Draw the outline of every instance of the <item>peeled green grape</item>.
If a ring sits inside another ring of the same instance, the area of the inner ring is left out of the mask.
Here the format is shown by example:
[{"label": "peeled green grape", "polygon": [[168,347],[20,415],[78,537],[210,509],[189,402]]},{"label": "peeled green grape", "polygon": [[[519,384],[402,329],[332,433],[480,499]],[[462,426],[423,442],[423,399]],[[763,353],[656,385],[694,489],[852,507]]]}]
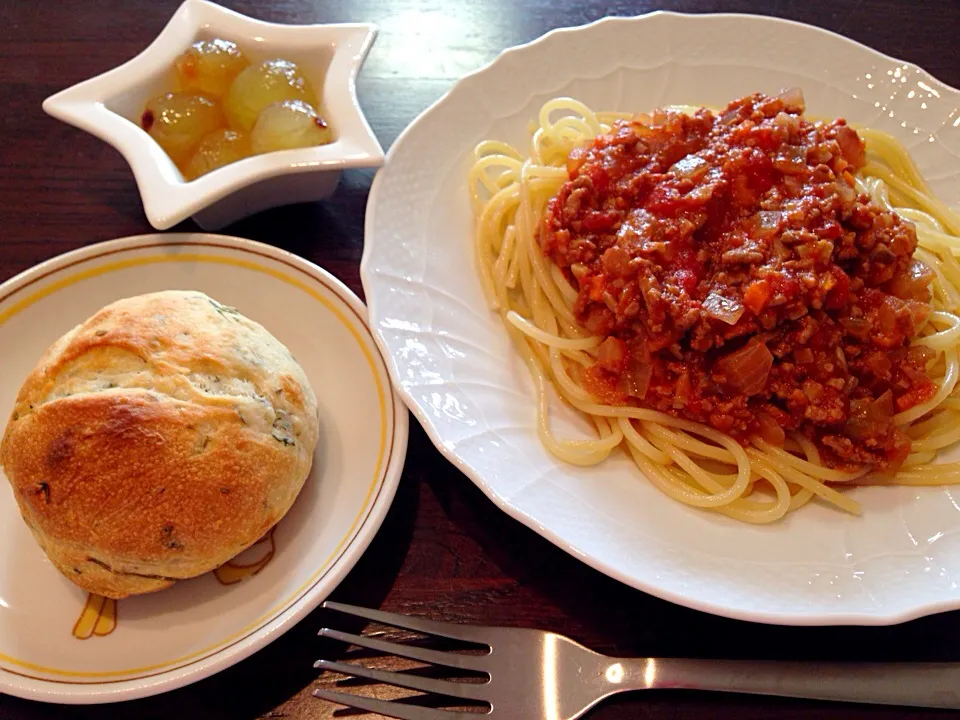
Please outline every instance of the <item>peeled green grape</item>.
[{"label": "peeled green grape", "polygon": [[267,106],[260,114],[250,136],[251,149],[254,155],[279,150],[308,147],[329,143],[332,139],[332,131],[311,105],[301,100],[289,100]]},{"label": "peeled green grape", "polygon": [[183,168],[184,177],[189,181],[218,168],[249,156],[250,152],[249,139],[246,134],[228,129],[219,129],[205,136],[190,159]]},{"label": "peeled green grape", "polygon": [[141,117],[141,125],[178,166],[186,162],[205,135],[224,125],[223,115],[218,105],[213,101],[203,97],[180,93],[168,93],[149,100]]},{"label": "peeled green grape", "polygon": [[315,99],[313,88],[295,63],[281,59],[274,59],[250,66],[241,72],[232,83],[224,102],[226,117],[233,128],[250,132],[262,110],[269,105],[287,100],[300,100],[312,104]]},{"label": "peeled green grape", "polygon": [[249,61],[236,44],[230,41],[216,38],[212,40],[199,41],[176,59],[175,66],[177,77],[181,91],[203,95],[216,99],[222,98],[227,92],[235,77],[249,65]]}]

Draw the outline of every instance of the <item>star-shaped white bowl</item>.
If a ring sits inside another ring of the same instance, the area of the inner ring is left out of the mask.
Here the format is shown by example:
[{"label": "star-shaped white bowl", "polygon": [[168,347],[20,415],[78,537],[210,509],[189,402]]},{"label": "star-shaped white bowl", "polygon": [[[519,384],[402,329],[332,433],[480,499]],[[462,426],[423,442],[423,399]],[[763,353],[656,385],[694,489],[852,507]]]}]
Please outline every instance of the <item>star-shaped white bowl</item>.
[{"label": "star-shaped white bowl", "polygon": [[[191,216],[204,228],[215,229],[260,210],[280,205],[321,199],[332,193],[344,168],[379,167],[383,162],[383,151],[362,112],[356,96],[355,79],[377,30],[370,24],[286,25],[258,21],[203,0],[185,0],[157,38],[144,51],[121,66],[55,94],[44,101],[43,108],[51,116],[89,132],[115,147],[124,156],[134,173],[148,220],[156,229],[166,229]],[[322,87],[321,106],[336,138],[328,145],[275,152],[246,158],[187,182],[171,159],[138,124],[147,100],[174,88],[173,60],[197,40],[218,37],[236,42],[255,61],[278,57],[297,61],[314,87]]]}]

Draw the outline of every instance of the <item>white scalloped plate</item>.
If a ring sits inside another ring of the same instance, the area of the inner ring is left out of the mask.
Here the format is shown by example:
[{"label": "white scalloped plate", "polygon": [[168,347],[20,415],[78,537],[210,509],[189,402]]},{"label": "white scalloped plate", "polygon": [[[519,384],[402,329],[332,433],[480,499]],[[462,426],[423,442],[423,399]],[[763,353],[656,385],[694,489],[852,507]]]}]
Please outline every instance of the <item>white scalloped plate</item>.
[{"label": "white scalloped plate", "polygon": [[[586,470],[559,464],[536,438],[533,388],[497,317],[487,311],[475,272],[466,178],[470,150],[482,138],[496,138],[523,145],[526,127],[546,98],[569,94],[597,108],[639,111],[670,103],[720,105],[748,93],[801,85],[813,115],[839,116],[886,130],[903,139],[940,197],[955,205],[960,198],[960,94],[917,68],[820,29],[760,16],[654,14],[637,18],[606,19],[584,27],[553,32],[530,44],[509,50],[490,65],[464,79],[405,131],[389,152],[386,167],[377,175],[368,204],[362,275],[374,331],[401,394],[439,449],[507,513],[604,573],[652,594],[696,609],[748,620],[787,624],[888,624],[960,606],[960,492],[944,489],[870,488],[853,491],[866,510],[861,518],[813,505],[771,527],[753,527],[683,506],[658,493],[623,456]],[[560,423],[576,429],[578,420],[558,408]]]},{"label": "white scalloped plate", "polygon": [[279,637],[323,601],[358,560],[378,529],[392,501],[404,463],[409,417],[391,389],[388,373],[367,326],[364,304],[345,286],[319,267],[275,247],[237,238],[199,233],[146,235],[97,244],[51,259],[0,285],[0,422],[5,423],[23,379],[52,341],[103,306],[124,297],[168,289],[200,289],[262,324],[290,349],[304,369],[319,399],[321,434],[312,471],[294,505],[270,535],[223,568],[156,593],[107,602],[79,590],[51,565],[22,521],[9,483],[0,471],[0,692],[48,702],[97,703],[144,697],[192,683],[236,663]]}]

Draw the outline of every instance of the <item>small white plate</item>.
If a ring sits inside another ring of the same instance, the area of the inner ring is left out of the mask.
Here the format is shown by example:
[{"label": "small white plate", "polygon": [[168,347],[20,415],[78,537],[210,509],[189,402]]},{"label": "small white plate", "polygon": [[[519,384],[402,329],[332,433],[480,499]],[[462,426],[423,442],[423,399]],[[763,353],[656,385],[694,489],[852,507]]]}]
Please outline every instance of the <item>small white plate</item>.
[{"label": "small white plate", "polygon": [[320,268],[281,250],[247,240],[207,234],[144,235],[103,243],[52,259],[0,285],[0,415],[5,423],[22,381],[51,342],[104,305],[120,298],[167,289],[200,290],[262,324],[292,351],[308,375],[320,403],[321,434],[311,474],[295,504],[270,537],[247,551],[231,567],[177,584],[168,590],[116,602],[89,598],[48,563],[20,517],[9,483],[0,475],[0,691],[27,698],[64,703],[108,702],[147,696],[191,683],[232,665],[277,638],[323,601],[359,558],[378,529],[394,495],[404,462],[408,429],[407,411],[394,395],[383,361],[366,325],[366,309],[351,291]]},{"label": "small white plate", "polygon": [[[568,94],[600,110],[645,111],[666,103],[722,105],[747,93],[802,86],[811,114],[846,118],[891,132],[904,141],[939,196],[952,205],[960,202],[960,94],[916,67],[817,28],[758,16],[654,14],[637,18],[611,18],[580,28],[554,31],[535,42],[503,53],[494,63],[464,79],[401,134],[374,183],[368,203],[362,276],[374,331],[388,361],[398,389],[439,449],[509,514],[599,570],[637,588],[693,608],[748,620],[789,624],[887,624],[960,606],[960,492],[955,488],[863,488],[852,491],[865,510],[860,519],[815,504],[770,527],[753,527],[678,504],[659,492],[621,454],[594,468],[577,468],[557,462],[536,437],[534,388],[498,317],[488,311],[476,273],[472,219],[466,181],[471,149],[485,137],[526,147],[528,125],[548,98]],[[558,405],[555,419],[567,433],[583,426],[578,418]]]}]

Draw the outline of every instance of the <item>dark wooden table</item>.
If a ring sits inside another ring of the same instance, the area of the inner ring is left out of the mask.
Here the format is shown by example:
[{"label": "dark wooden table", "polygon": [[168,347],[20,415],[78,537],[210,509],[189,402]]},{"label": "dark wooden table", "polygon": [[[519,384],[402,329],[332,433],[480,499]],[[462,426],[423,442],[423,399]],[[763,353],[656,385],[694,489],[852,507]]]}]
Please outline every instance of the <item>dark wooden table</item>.
[{"label": "dark wooden table", "polygon": [[[371,548],[333,596],[338,600],[455,620],[541,627],[564,633],[600,651],[634,655],[816,659],[960,660],[960,615],[952,613],[889,628],[783,628],[729,621],[680,608],[621,585],[588,568],[496,510],[465,477],[443,460],[414,422],[404,475],[395,503]],[[121,63],[147,46],[177,7],[179,0],[2,0],[0,14],[0,282],[54,255],[102,240],[150,231],[131,173],[122,158],[106,144],[43,115],[40,102],[50,94]],[[960,1],[926,0],[910,4],[896,0],[681,0],[661,3],[634,0],[236,0],[225,3],[243,13],[278,22],[374,21],[381,31],[359,80],[360,99],[385,148],[405,126],[465,73],[487,62],[506,47],[531,40],[551,28],[581,24],[609,14],[627,15],[656,10],[761,12],[819,25],[924,67],[947,83],[960,87]],[[311,665],[318,656],[341,656],[344,649],[320,642],[315,632],[327,619],[319,610],[260,653],[217,676],[163,696],[109,706],[77,707],[47,705],[0,696],[0,718],[323,718],[344,716],[343,711],[311,698],[311,689],[334,678],[318,678]],[[372,172],[351,172],[328,203],[268,211],[224,231],[277,245],[320,264],[362,294],[358,275],[365,203]],[[933,718],[948,713],[695,693],[662,692],[619,697],[596,710],[591,718],[673,720],[689,718]],[[433,48],[429,55],[408,52],[411,44]],[[176,230],[196,229],[189,221]]]}]

